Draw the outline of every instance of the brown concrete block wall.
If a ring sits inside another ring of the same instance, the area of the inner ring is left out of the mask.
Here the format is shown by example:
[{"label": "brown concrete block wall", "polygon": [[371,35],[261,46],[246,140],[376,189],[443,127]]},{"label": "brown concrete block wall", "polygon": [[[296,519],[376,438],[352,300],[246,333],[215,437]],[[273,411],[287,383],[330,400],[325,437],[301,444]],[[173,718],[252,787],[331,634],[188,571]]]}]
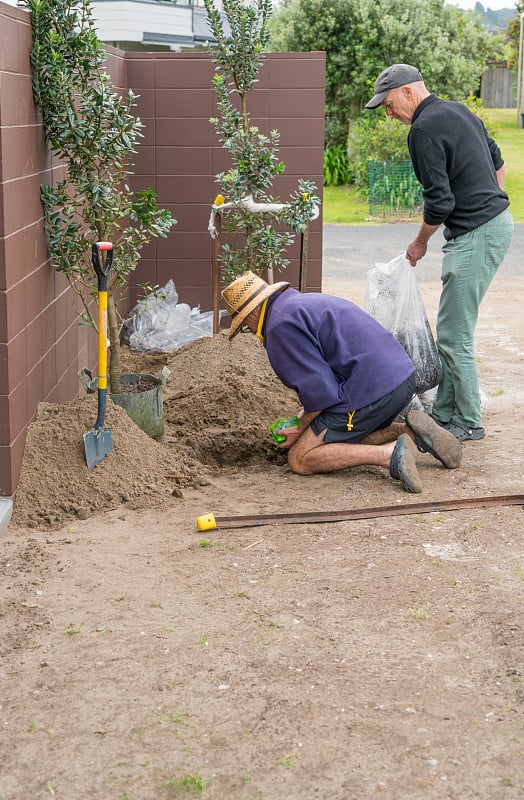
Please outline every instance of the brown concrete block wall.
[{"label": "brown concrete block wall", "polygon": [[[154,248],[146,250],[136,275],[136,284],[147,281],[164,285],[171,277],[175,283],[181,302],[200,306],[202,311],[212,309],[211,266],[213,242],[207,232],[211,204],[219,189],[213,176],[231,166],[230,158],[220,145],[209,119],[217,114],[215,92],[212,86],[214,67],[207,54],[126,53],[128,86],[139,95],[138,113],[145,124],[144,137],[137,155],[134,186],[152,186],[157,193],[159,204],[172,212],[177,222],[167,239],[155,241]],[[324,53],[277,53],[267,55],[259,74],[260,81],[248,99],[248,109],[254,123],[266,134],[275,127],[281,132],[279,155],[286,165],[286,172],[275,179],[273,193],[285,203],[300,177],[313,179],[322,195],[323,173],[324,99]],[[307,283],[309,290],[321,290],[322,225],[320,219],[311,224],[309,232]],[[300,245],[298,235],[290,252],[291,262],[285,276],[296,286],[298,282]]]},{"label": "brown concrete block wall", "polygon": [[[71,311],[72,299],[64,283],[49,268],[40,201],[40,184],[52,180],[53,168],[32,99],[30,62],[31,34],[29,14],[24,10],[0,4],[0,375],[0,497],[14,494],[22,460],[28,421],[34,418],[38,402],[66,400],[76,396],[78,381],[73,371],[85,351],[85,334],[79,334],[77,313]],[[57,357],[57,340],[66,335],[75,343],[69,347],[69,359]],[[56,322],[62,312],[63,326],[58,331]]]},{"label": "brown concrete block wall", "polygon": [[[28,11],[0,3],[0,496],[11,496],[15,492],[23,456],[27,426],[35,416],[38,402],[66,402],[82,394],[76,371],[85,366],[96,368],[96,335],[78,325],[80,308],[63,276],[53,271],[49,265],[40,200],[40,184],[60,180],[61,168],[50,157],[32,97],[30,61],[31,31]],[[173,277],[181,301],[208,311],[212,307],[211,282],[212,241],[207,230],[211,203],[218,190],[212,176],[230,166],[208,119],[215,114],[215,94],[210,83],[214,68],[206,54],[125,53],[108,47],[108,68],[115,86],[123,91],[128,87],[139,95],[138,112],[146,126],[136,157],[132,188],[154,188],[160,205],[171,210],[178,222],[166,240],[154,241],[145,248],[129,297],[130,307],[135,301],[139,282],[164,284]],[[287,172],[275,182],[275,193],[284,203],[299,177],[311,177],[322,190],[324,53],[269,55],[260,74],[260,83],[252,96],[253,120],[264,133],[276,127],[281,131],[280,158],[287,164]],[[310,226],[308,274],[308,289],[320,290],[322,236],[320,219]],[[298,275],[298,241],[286,277],[296,286]]]}]

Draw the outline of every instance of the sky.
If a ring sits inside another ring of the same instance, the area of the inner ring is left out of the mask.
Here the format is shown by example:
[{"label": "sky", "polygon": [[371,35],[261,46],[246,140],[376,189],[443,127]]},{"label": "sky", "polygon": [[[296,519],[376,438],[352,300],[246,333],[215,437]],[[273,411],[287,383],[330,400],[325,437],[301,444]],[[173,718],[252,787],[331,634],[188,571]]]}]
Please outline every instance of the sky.
[{"label": "sky", "polygon": [[[483,6],[485,10],[490,9],[494,11],[508,8],[513,10],[515,7],[513,0],[479,0]],[[447,1],[465,10],[473,10],[477,0],[449,0]]]}]

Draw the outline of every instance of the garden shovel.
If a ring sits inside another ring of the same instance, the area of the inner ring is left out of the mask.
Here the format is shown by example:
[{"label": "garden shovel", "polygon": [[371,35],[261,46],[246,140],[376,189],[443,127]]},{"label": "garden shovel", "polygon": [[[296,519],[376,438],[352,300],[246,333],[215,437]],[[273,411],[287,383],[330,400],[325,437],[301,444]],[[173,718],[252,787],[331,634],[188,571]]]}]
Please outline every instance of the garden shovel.
[{"label": "garden shovel", "polygon": [[[109,242],[97,242],[92,247],[92,257],[93,267],[98,277],[98,377],[97,381],[98,395],[98,412],[96,421],[92,429],[83,435],[86,459],[89,471],[93,470],[113,448],[113,442],[111,430],[103,427],[106,413],[107,383],[107,292],[108,276],[111,269],[113,257],[113,245]],[[105,262],[100,254],[106,252]]]}]

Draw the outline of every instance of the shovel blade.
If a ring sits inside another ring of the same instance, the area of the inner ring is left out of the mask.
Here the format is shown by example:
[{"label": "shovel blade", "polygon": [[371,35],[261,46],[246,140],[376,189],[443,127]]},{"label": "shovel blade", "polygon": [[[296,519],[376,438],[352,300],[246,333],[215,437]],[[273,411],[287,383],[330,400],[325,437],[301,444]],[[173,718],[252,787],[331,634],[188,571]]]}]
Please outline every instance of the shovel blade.
[{"label": "shovel blade", "polygon": [[83,434],[86,460],[89,471],[93,471],[94,467],[102,461],[105,457],[113,448],[113,442],[111,430],[107,429],[99,428]]}]

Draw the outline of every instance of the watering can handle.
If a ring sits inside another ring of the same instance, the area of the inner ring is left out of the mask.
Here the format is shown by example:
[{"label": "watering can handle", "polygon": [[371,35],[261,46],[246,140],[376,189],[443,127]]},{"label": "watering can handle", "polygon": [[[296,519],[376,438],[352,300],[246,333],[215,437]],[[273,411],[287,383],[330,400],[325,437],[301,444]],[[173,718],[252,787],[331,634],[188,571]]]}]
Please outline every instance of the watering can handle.
[{"label": "watering can handle", "polygon": [[[113,243],[104,241],[93,244],[92,249],[92,260],[93,266],[98,278],[98,291],[107,291],[107,279],[112,266],[113,256]],[[107,254],[104,265],[100,254],[102,251],[106,251]]]}]

